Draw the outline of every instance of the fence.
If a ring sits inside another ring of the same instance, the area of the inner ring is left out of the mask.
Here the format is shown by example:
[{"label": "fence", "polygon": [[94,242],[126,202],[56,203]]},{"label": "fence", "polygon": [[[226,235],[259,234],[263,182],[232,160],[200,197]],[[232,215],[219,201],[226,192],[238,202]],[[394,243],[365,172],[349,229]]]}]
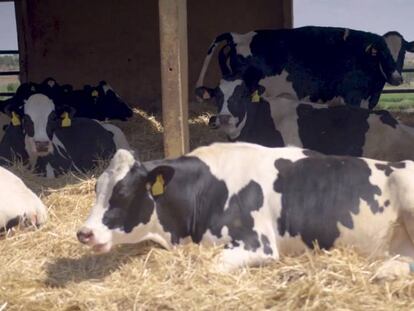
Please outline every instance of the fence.
[{"label": "fence", "polygon": [[[20,71],[0,71],[0,76],[13,76],[17,75],[18,76],[20,75]],[[17,50],[0,50],[0,55],[19,55],[19,51]],[[0,92],[0,96],[13,96],[14,94],[14,92]]]}]

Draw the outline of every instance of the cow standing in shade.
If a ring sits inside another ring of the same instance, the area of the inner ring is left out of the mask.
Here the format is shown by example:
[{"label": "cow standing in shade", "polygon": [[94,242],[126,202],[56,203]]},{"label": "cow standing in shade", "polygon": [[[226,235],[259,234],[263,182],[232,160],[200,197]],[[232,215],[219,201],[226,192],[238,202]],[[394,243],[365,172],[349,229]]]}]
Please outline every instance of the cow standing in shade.
[{"label": "cow standing in shade", "polygon": [[[140,163],[130,151],[119,150],[104,173],[98,178],[96,188],[96,200],[88,218],[77,234],[79,241],[91,247],[97,252],[108,252],[115,244],[134,243],[149,240],[159,243],[167,249],[191,241],[195,243],[226,245],[218,259],[219,270],[226,271],[243,266],[261,265],[285,255],[294,255],[313,248],[314,242],[327,249],[343,246],[352,246],[366,256],[383,256],[389,253],[407,256],[409,262],[414,260],[414,163],[410,161],[392,163],[360,158],[327,156],[298,148],[268,148],[253,144],[241,143],[217,143],[207,147],[201,147],[183,157]],[[387,277],[408,274],[411,268],[406,261],[398,260],[380,269],[380,276]]]},{"label": "cow standing in shade", "polygon": [[[204,77],[216,46],[221,42],[227,42],[218,55],[222,73],[225,78],[231,75],[240,75],[248,86],[260,84],[265,88],[265,96],[272,97],[287,93],[297,99],[321,103],[338,103],[367,108],[374,108],[378,102],[382,90],[386,82],[395,85],[401,84],[403,80],[401,74],[404,62],[405,52],[414,52],[414,42],[408,42],[397,32],[389,32],[382,36],[366,32],[343,28],[321,27],[308,26],[294,29],[264,30],[252,31],[245,34],[225,33],[217,37],[209,49],[200,74],[196,87],[204,87]],[[198,98],[208,99],[210,95],[201,89],[197,89]],[[224,96],[228,98],[232,94],[225,91]],[[225,49],[229,49],[226,55]]]},{"label": "cow standing in shade", "polygon": [[46,208],[42,202],[30,189],[26,187],[22,180],[15,175],[4,168],[0,167],[0,232],[7,230],[19,224],[28,225],[33,225],[37,226],[46,222],[47,218],[47,212]]},{"label": "cow standing in shade", "polygon": [[[260,85],[252,89],[246,86],[243,80],[236,78],[232,80],[222,80],[220,86],[215,89],[206,89],[210,96],[215,98],[219,111],[218,115],[212,117],[209,122],[211,127],[223,130],[232,141],[242,141],[255,143],[270,147],[280,147],[290,145],[301,147],[332,155],[341,155],[360,156],[389,161],[414,160],[414,150],[412,146],[414,139],[414,128],[405,125],[398,121],[386,110],[371,111],[367,109],[342,105],[330,106],[300,101],[287,97],[270,98],[262,96],[264,89]],[[223,93],[230,91],[231,95],[227,100]]]}]

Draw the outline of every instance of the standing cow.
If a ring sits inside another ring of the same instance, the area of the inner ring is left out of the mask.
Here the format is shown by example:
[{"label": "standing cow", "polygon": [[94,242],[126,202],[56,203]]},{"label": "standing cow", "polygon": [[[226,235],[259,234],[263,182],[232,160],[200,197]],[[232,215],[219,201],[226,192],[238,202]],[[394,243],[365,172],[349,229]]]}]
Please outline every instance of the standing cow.
[{"label": "standing cow", "polygon": [[[366,32],[340,28],[310,26],[293,29],[267,30],[252,31],[245,34],[225,33],[217,37],[209,49],[196,85],[197,89],[196,93],[199,98],[208,99],[210,95],[199,88],[204,85],[204,77],[216,46],[221,42],[226,42],[226,46],[221,50],[219,57],[222,72],[225,76],[232,75],[241,75],[248,86],[260,84],[265,87],[266,96],[273,97],[283,94],[289,94],[295,98],[319,103],[332,102],[373,109],[378,102],[382,90],[386,82],[395,85],[401,84],[403,80],[401,74],[404,62],[405,52],[414,52],[414,42],[407,42],[397,31],[389,32],[382,36]],[[225,91],[224,96],[228,98],[231,94]],[[230,50],[225,55],[224,51],[226,48]]]},{"label": "standing cow", "polygon": [[[278,147],[290,145],[312,149],[325,154],[359,156],[389,161],[414,160],[414,149],[412,145],[414,138],[414,128],[405,125],[398,121],[388,111],[371,111],[367,109],[342,105],[330,106],[300,101],[296,99],[282,96],[274,98],[263,97],[264,87],[258,86],[254,89],[249,88],[241,78],[232,80],[222,80],[219,86],[215,89],[206,89],[212,97],[216,98],[219,113],[210,119],[210,127],[219,128],[226,133],[231,141],[242,141],[255,143],[270,147]],[[232,95],[226,99],[222,92],[228,92]]]},{"label": "standing cow", "polygon": [[[105,172],[98,178],[96,188],[96,200],[88,218],[77,234],[79,241],[89,246],[96,252],[108,252],[114,245],[124,243],[136,243],[147,240],[155,241],[168,249],[190,241],[196,243],[226,245],[219,256],[219,269],[224,271],[244,266],[261,265],[284,256],[297,254],[313,248],[316,241],[322,249],[345,246],[352,246],[366,256],[383,256],[389,253],[406,256],[411,263],[414,259],[414,163],[410,161],[391,163],[361,158],[326,156],[298,148],[268,148],[253,144],[241,143],[217,143],[207,147],[202,147],[182,157],[143,163],[139,162],[131,152],[123,150],[117,152]],[[396,270],[401,274],[408,274],[411,268],[407,262],[398,259],[392,266],[386,265],[381,271],[384,277],[393,276]]]}]

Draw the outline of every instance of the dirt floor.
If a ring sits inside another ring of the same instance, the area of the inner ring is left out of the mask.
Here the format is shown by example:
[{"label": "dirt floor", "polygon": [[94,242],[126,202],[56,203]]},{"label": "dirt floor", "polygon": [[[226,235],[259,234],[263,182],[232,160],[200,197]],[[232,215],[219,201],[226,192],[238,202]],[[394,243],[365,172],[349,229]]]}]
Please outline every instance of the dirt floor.
[{"label": "dirt floor", "polygon": [[[179,247],[175,250],[168,251],[149,243],[116,247],[111,253],[103,255],[95,255],[76,241],[75,232],[86,218],[94,198],[94,182],[99,170],[86,176],[74,176],[69,174],[52,181],[34,176],[20,167],[13,168],[35,192],[39,194],[49,209],[49,222],[38,230],[27,229],[14,231],[0,240],[0,310],[189,310],[414,310],[414,276],[391,282],[379,282],[372,280],[376,270],[382,262],[378,260],[362,258],[351,249],[342,249],[329,252],[320,251],[310,252],[298,257],[287,257],[266,267],[245,269],[229,274],[218,274],[212,271],[213,258],[221,250],[217,248],[204,248],[193,245]],[[162,158],[162,128],[158,119],[138,110],[130,123],[116,122],[125,132],[134,148],[138,150],[142,160]],[[192,106],[190,124],[191,148],[218,140],[225,141],[225,136],[206,127],[209,107],[201,104]],[[395,113],[402,120],[414,126],[414,114]]]}]

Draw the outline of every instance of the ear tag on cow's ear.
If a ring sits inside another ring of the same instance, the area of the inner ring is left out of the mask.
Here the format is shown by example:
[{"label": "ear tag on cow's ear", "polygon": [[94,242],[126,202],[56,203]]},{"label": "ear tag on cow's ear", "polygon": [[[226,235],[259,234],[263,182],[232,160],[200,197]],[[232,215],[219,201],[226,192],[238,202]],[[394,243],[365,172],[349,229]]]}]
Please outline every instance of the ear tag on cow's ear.
[{"label": "ear tag on cow's ear", "polygon": [[16,112],[12,111],[12,115],[11,122],[13,126],[20,126],[21,124],[20,118]]},{"label": "ear tag on cow's ear", "polygon": [[93,96],[91,97],[98,97],[98,95],[99,95],[97,90],[93,90],[95,91],[92,91],[91,95]]},{"label": "ear tag on cow's ear", "polygon": [[256,103],[260,102],[260,96],[258,92],[258,90],[256,90],[256,91],[252,93],[251,97],[251,101],[254,103]]},{"label": "ear tag on cow's ear", "polygon": [[151,190],[151,194],[154,196],[162,195],[164,192],[164,186],[165,182],[163,176],[161,175],[157,175],[155,183],[152,185]]},{"label": "ear tag on cow's ear", "polygon": [[71,125],[71,120],[69,116],[68,112],[64,112],[61,116],[62,120],[61,123],[61,127],[70,127]]}]

